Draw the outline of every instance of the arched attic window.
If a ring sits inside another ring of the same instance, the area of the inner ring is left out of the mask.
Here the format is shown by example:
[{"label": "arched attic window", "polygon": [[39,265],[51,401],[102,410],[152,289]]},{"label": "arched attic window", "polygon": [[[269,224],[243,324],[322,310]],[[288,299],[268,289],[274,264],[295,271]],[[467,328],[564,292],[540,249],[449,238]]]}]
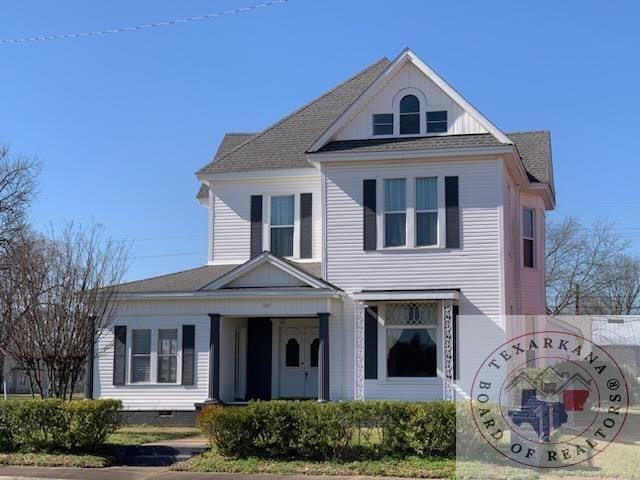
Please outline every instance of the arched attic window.
[{"label": "arched attic window", "polygon": [[419,99],[414,95],[410,94],[403,97],[400,102],[400,134],[420,134],[420,104]]}]

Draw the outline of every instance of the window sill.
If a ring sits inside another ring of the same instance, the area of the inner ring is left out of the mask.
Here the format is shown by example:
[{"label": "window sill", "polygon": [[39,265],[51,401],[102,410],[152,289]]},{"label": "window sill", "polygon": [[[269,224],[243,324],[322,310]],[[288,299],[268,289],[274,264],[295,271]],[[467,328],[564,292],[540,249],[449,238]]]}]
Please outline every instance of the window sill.
[{"label": "window sill", "polygon": [[176,383],[178,382],[172,383],[150,382],[129,382],[124,385],[124,386],[129,387],[157,387],[161,386],[162,387],[167,387],[184,386],[180,383]]},{"label": "window sill", "polygon": [[405,246],[391,247],[386,247],[378,248],[375,250],[366,250],[365,252],[373,253],[378,252],[402,252],[441,251],[443,252],[448,251],[454,252],[455,251],[461,251],[461,248],[448,248],[444,246],[436,245],[431,246],[419,246],[409,247]]}]

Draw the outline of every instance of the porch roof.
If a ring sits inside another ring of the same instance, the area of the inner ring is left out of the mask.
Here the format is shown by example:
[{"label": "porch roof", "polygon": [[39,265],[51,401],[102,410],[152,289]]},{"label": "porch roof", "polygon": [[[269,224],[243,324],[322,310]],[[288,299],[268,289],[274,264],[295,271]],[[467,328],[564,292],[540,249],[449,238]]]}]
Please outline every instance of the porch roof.
[{"label": "porch roof", "polygon": [[386,301],[409,300],[460,300],[460,289],[425,289],[423,290],[365,290],[353,294],[354,300],[373,301]]}]

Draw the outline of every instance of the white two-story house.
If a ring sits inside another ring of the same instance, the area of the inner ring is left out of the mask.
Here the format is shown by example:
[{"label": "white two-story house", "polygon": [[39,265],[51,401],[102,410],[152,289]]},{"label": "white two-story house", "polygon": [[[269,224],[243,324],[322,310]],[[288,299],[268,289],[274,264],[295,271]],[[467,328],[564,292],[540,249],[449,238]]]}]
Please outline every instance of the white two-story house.
[{"label": "white two-story house", "polygon": [[500,130],[409,49],[393,60],[380,60],[259,133],[227,133],[213,159],[196,173],[202,185],[196,198],[209,212],[209,252],[206,266],[125,284],[121,288],[122,304],[117,322],[100,335],[89,394],[122,399],[126,410],[149,421],[156,415],[191,415],[204,402],[235,403],[252,399],[305,398],[325,400],[399,399],[408,400],[451,399],[466,392],[490,344],[506,332],[509,315],[544,314],[544,219],[555,203],[549,132],[541,131],[509,133]]}]

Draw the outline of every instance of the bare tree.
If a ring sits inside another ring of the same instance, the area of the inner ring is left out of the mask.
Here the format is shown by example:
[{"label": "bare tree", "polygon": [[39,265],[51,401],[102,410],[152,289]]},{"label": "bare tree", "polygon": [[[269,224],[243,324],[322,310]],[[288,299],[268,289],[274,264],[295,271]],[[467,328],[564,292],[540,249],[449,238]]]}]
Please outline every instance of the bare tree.
[{"label": "bare tree", "polygon": [[616,234],[612,224],[599,220],[590,228],[583,227],[575,218],[570,217],[559,223],[548,223],[546,231],[546,275],[547,305],[551,314],[620,314],[631,313],[637,305],[640,294],[640,260],[629,252],[629,243]]},{"label": "bare tree", "polygon": [[76,384],[81,376],[92,347],[98,340],[104,327],[112,323],[118,304],[117,298],[118,286],[127,268],[128,250],[124,243],[105,238],[103,228],[95,225],[86,231],[69,223],[59,236],[53,232],[49,238],[35,235],[26,236],[11,252],[12,268],[3,272],[0,296],[4,314],[8,319],[6,331],[7,339],[0,349],[26,371],[36,392],[43,397],[71,398]]}]

